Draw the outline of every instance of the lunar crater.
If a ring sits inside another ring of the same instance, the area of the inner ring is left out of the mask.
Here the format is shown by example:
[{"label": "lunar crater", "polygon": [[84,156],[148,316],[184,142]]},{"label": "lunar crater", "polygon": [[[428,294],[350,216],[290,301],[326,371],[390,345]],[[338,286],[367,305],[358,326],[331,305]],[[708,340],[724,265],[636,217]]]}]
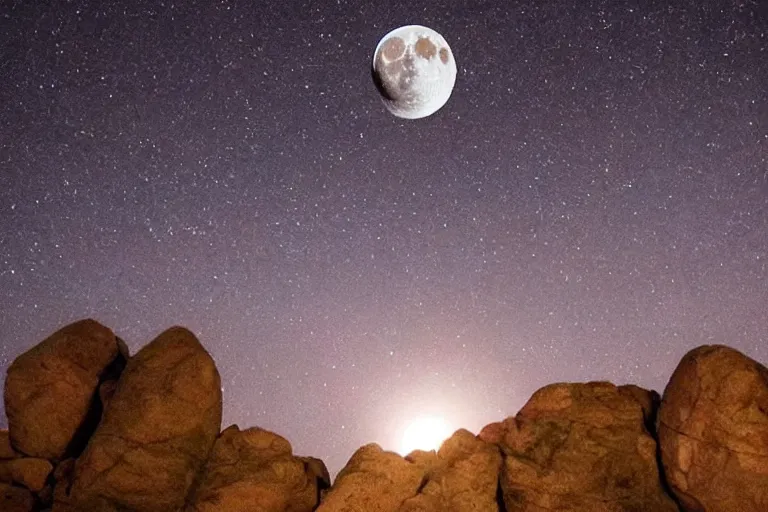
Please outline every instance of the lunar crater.
[{"label": "lunar crater", "polygon": [[441,108],[448,100],[455,84],[457,69],[448,44],[440,34],[429,28],[417,25],[410,25],[393,30],[382,38],[375,50],[372,65],[373,80],[387,109],[396,116],[408,119],[416,119],[429,116]]}]

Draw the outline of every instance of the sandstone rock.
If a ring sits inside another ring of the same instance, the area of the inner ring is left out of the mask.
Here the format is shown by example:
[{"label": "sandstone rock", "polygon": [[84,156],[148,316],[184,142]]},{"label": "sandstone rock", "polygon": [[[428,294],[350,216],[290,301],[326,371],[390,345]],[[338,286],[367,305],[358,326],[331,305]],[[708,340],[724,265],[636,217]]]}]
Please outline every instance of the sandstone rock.
[{"label": "sandstone rock", "polygon": [[318,458],[305,456],[303,457],[299,457],[304,463],[309,476],[316,482],[319,490],[319,499],[318,504],[324,500],[325,496],[330,488],[332,481],[328,470],[324,462]]},{"label": "sandstone rock", "polygon": [[184,505],[188,493],[207,458],[220,428],[222,405],[220,378],[213,361],[192,333],[177,326],[164,332],[129,360],[98,428],[76,464],[70,499],[77,511],[101,511],[140,510],[144,512],[163,512],[177,510]]},{"label": "sandstone rock", "polygon": [[[128,362],[128,347],[107,328],[88,320],[67,326],[21,356],[9,368],[5,391],[10,430],[0,430],[0,511],[5,512],[66,512],[164,511],[168,512],[312,512],[442,512],[546,512],[670,512],[680,510],[664,489],[672,489],[687,512],[768,512],[768,369],[734,350],[720,346],[699,347],[684,357],[668,384],[657,420],[658,395],[635,386],[615,386],[609,383],[557,384],[538,390],[516,417],[486,426],[478,436],[460,429],[436,452],[414,451],[405,458],[372,444],[360,447],[329,489],[330,477],[321,459],[294,456],[287,440],[263,429],[230,427],[219,434],[222,402],[219,375],[211,358],[190,331],[177,327],[164,332]],[[660,444],[653,439],[658,426]],[[49,456],[26,456],[31,452]]]},{"label": "sandstone rock", "polygon": [[501,487],[506,511],[573,511],[616,512],[629,510],[671,512],[679,510],[674,501],[662,489],[656,461],[657,444],[646,429],[652,411],[647,410],[648,405],[654,403],[652,393],[633,386],[617,387],[604,381],[584,384],[554,384],[538,390],[516,416],[483,430],[479,437],[490,442],[498,442],[504,454],[504,462],[501,477]]},{"label": "sandstone rock", "polygon": [[478,435],[479,438],[489,443],[499,445],[502,443],[507,432],[507,424],[515,419],[512,418],[507,418],[506,420],[489,424],[484,427]]},{"label": "sandstone rock", "polygon": [[102,405],[104,412],[108,407],[109,403],[117,387],[118,380],[111,379],[103,382],[99,387],[99,395]]},{"label": "sandstone rock", "polygon": [[658,429],[664,470],[669,486],[687,511],[715,511],[764,512],[768,510],[768,369],[733,349],[723,346],[701,346],[685,355],[674,372],[665,390],[658,418]]},{"label": "sandstone rock", "polygon": [[0,460],[16,458],[17,456],[11,445],[9,433],[7,429],[0,429]]},{"label": "sandstone rock", "polygon": [[328,492],[317,512],[349,512],[354,511],[377,512],[397,512],[405,501],[416,494],[421,485],[424,475],[420,468],[395,453],[382,450],[378,445],[372,443],[362,447],[355,452],[347,464],[337,476],[333,486]]},{"label": "sandstone rock", "polygon": [[0,483],[0,511],[7,512],[32,512],[35,508],[35,502],[33,494],[27,489],[10,485],[6,483]]},{"label": "sandstone rock", "polygon": [[435,450],[425,451],[416,449],[406,456],[405,459],[415,465],[423,475],[428,475],[434,471],[439,467],[440,463],[437,452]]},{"label": "sandstone rock", "polygon": [[4,397],[11,442],[16,450],[26,455],[56,460],[64,456],[67,449],[83,428],[93,429],[96,425],[86,422],[101,375],[118,359],[120,353],[117,339],[111,330],[92,320],[84,320],[66,326],[18,357],[9,367],[5,383]]},{"label": "sandstone rock", "polygon": [[304,464],[310,476],[317,481],[318,486],[322,489],[325,488],[330,487],[331,481],[331,477],[325,464],[321,459],[313,457],[304,456],[299,458]]},{"label": "sandstone rock", "polygon": [[0,461],[0,482],[9,483],[16,483],[22,485],[28,489],[35,492],[42,490],[45,485],[47,477],[53,469],[52,465],[47,459],[33,458],[19,458],[15,459],[5,460]]},{"label": "sandstone rock", "polygon": [[[274,511],[309,512],[315,509],[319,503],[320,490],[316,473],[318,468],[293,455],[291,446],[287,440],[276,434],[259,428],[251,428],[244,431],[233,425],[222,432],[215,444],[199,488],[187,512],[270,512]],[[324,486],[330,485],[324,463],[322,469],[326,479]]]},{"label": "sandstone rock", "polygon": [[424,468],[426,478],[419,493],[415,497],[407,499],[399,512],[435,511],[470,512],[497,512],[499,508],[496,499],[498,480],[502,459],[499,450],[495,445],[485,442],[466,430],[460,429],[444,442],[436,455],[432,452],[417,452],[408,456],[405,460],[413,460],[416,465]]}]

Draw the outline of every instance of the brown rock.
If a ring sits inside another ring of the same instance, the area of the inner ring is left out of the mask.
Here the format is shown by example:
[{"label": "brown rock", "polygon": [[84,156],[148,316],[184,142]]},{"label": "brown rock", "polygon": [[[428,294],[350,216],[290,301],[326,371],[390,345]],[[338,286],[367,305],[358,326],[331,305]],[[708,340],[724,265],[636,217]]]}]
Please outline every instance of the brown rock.
[{"label": "brown rock", "polygon": [[0,429],[0,460],[16,458],[17,456],[11,445],[9,433],[7,429]]},{"label": "brown rock", "polygon": [[42,490],[45,485],[47,477],[53,469],[52,465],[48,460],[37,458],[18,458],[16,459],[4,460],[0,461],[0,482],[9,483],[16,483],[21,485],[34,492]]},{"label": "brown rock", "polygon": [[291,446],[287,440],[276,434],[259,428],[251,428],[244,431],[233,425],[222,432],[215,444],[199,488],[187,512],[269,512],[273,511],[310,512],[318,506],[320,494],[316,472],[321,471],[327,479],[325,485],[329,485],[327,473],[323,463],[321,469],[293,455]]},{"label": "brown rock", "polygon": [[406,456],[405,459],[415,465],[424,475],[428,475],[434,471],[441,463],[437,453],[435,450],[425,451],[416,449]]},{"label": "brown rock", "polygon": [[98,391],[101,402],[103,406],[104,412],[108,407],[112,397],[117,387],[118,380],[111,379],[103,382],[101,384]]},{"label": "brown rock", "polygon": [[666,478],[673,491],[686,510],[714,512],[722,511],[763,512],[768,511],[768,369],[733,349],[717,345],[699,347],[684,355],[665,389],[658,420],[659,439]]},{"label": "brown rock", "polygon": [[330,475],[325,464],[321,459],[313,457],[306,457],[298,457],[304,464],[307,469],[308,473],[317,483],[320,489],[330,487],[331,481]]},{"label": "brown rock", "polygon": [[478,435],[479,438],[489,443],[500,445],[501,444],[506,434],[507,427],[505,422],[496,422],[489,424],[482,428],[480,433]]},{"label": "brown rock", "polygon": [[398,511],[405,501],[416,494],[422,482],[424,475],[420,468],[397,454],[382,450],[377,444],[368,444],[357,450],[340,473],[318,509],[318,512],[341,512],[354,511],[377,512],[391,512]]},{"label": "brown rock", "polygon": [[32,512],[35,508],[35,502],[34,497],[30,491],[21,487],[16,487],[6,483],[0,483],[0,511],[7,512]]},{"label": "brown rock", "polygon": [[175,327],[164,332],[130,359],[99,425],[82,455],[76,463],[70,498],[76,510],[105,512],[123,510],[140,510],[145,512],[178,510],[185,502],[187,495],[210,452],[220,427],[222,408],[220,377],[212,359],[192,333],[183,328]]},{"label": "brown rock", "polygon": [[93,320],[84,320],[66,326],[18,357],[8,369],[4,394],[6,412],[8,420],[11,443],[16,450],[30,456],[58,460],[65,454],[66,449],[86,420],[101,374],[119,355],[118,342],[112,331]]},{"label": "brown rock", "polygon": [[316,483],[319,493],[319,499],[318,504],[324,500],[325,496],[330,488],[332,480],[325,464],[322,460],[318,458],[304,456],[306,457],[299,457],[305,465],[308,474]]},{"label": "brown rock", "polygon": [[405,501],[399,512],[435,511],[470,512],[498,512],[499,508],[496,499],[498,480],[502,459],[499,450],[495,445],[487,443],[466,430],[460,429],[443,443],[436,455],[432,452],[416,452],[409,455],[407,461],[414,455],[414,463],[425,468],[426,478],[418,495]]},{"label": "brown rock", "polygon": [[574,511],[615,512],[632,510],[643,511],[678,511],[677,505],[662,490],[656,460],[656,443],[646,429],[649,418],[648,405],[655,403],[654,394],[633,386],[617,386],[604,382],[593,382],[585,384],[554,384],[538,390],[518,414],[484,430],[479,437],[489,441],[499,440],[505,458],[500,482],[507,511]]}]

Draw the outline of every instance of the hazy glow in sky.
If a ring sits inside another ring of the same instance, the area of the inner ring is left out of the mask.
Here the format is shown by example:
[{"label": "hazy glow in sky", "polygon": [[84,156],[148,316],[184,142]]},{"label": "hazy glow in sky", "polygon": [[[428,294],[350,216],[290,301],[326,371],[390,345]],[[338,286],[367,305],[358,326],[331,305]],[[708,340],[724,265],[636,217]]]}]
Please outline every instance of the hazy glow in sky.
[{"label": "hazy glow in sky", "polygon": [[417,449],[426,451],[439,449],[443,441],[449,437],[455,430],[443,417],[418,417],[410,422],[404,431],[400,447],[397,451],[404,456]]}]

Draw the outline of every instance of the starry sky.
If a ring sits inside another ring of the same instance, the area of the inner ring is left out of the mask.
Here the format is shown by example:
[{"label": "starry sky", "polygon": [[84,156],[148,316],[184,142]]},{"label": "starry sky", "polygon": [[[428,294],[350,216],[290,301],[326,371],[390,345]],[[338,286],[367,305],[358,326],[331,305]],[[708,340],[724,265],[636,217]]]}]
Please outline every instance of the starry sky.
[{"label": "starry sky", "polygon": [[[725,343],[764,363],[768,354],[768,1],[553,1],[529,0],[330,2],[271,1],[2,2],[0,22],[0,372],[21,353],[70,322],[91,316],[114,330],[135,352],[167,327],[181,324],[193,331],[218,363],[224,394],[224,425],[261,426],[286,436],[298,454],[321,457],[334,475],[365,442],[397,450],[403,428],[418,415],[437,415],[471,431],[514,414],[535,390],[551,382],[608,380],[662,390],[683,353],[700,344]],[[432,117],[408,121],[387,113],[370,76],[372,54],[381,36],[407,23],[427,25],[446,37],[459,64],[456,86],[448,103]]]}]

